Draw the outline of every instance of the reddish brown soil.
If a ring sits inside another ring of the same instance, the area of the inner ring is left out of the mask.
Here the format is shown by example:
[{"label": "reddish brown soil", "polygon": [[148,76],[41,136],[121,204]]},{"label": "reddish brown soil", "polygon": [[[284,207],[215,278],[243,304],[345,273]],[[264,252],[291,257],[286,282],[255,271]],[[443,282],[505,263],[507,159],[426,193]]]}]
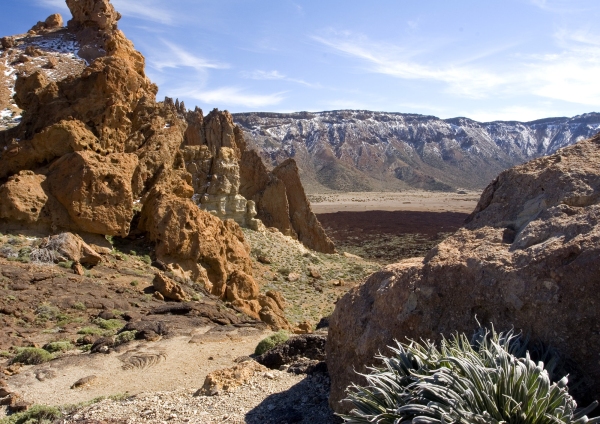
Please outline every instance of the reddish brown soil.
[{"label": "reddish brown soil", "polygon": [[317,215],[328,235],[334,242],[338,250],[345,251],[385,264],[392,263],[408,257],[422,256],[435,245],[462,226],[468,214],[455,212],[424,212],[402,211],[367,211],[365,212],[340,212]]}]

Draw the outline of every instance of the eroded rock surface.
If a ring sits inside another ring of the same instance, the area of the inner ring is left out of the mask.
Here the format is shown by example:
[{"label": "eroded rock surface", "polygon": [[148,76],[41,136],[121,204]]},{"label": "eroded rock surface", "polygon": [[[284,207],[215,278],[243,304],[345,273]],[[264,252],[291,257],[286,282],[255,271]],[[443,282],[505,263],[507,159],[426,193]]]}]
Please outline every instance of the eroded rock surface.
[{"label": "eroded rock surface", "polygon": [[340,403],[350,382],[365,382],[358,374],[375,362],[374,356],[397,339],[439,339],[441,334],[449,335],[457,331],[471,334],[477,326],[476,318],[483,324],[493,323],[498,330],[504,331],[513,327],[536,340],[551,346],[575,364],[569,371],[575,397],[583,403],[600,398],[600,371],[597,353],[600,349],[600,342],[597,306],[600,298],[600,136],[560,150],[552,156],[541,158],[503,172],[487,187],[466,226],[429,252],[425,258],[414,258],[392,265],[373,275],[363,284],[353,289],[338,302],[331,318],[327,347],[327,361],[332,380],[330,404],[336,411],[349,411],[350,405]]}]

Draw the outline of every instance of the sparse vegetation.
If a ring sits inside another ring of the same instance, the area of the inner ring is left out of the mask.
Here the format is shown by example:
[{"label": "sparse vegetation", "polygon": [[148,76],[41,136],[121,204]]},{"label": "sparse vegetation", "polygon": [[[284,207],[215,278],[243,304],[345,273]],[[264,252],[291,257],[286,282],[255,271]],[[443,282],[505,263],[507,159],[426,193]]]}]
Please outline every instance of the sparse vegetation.
[{"label": "sparse vegetation", "polygon": [[58,408],[44,405],[34,405],[26,411],[9,416],[0,420],[0,424],[49,424],[61,418],[63,414],[61,412]]},{"label": "sparse vegetation", "polygon": [[103,329],[106,330],[112,331],[122,327],[123,326],[123,322],[121,320],[117,319],[111,319],[107,320],[100,318],[95,318],[93,321],[94,324]]},{"label": "sparse vegetation", "polygon": [[69,341],[57,341],[55,342],[50,342],[43,346],[43,349],[51,353],[64,352],[73,349],[73,344]]},{"label": "sparse vegetation", "polygon": [[53,359],[53,355],[47,351],[43,349],[31,347],[26,347],[17,349],[17,353],[15,357],[14,356],[10,363],[21,363],[27,365],[35,365],[47,362]]},{"label": "sparse vegetation", "polygon": [[464,334],[454,336],[449,340],[443,338],[439,348],[429,341],[404,343],[399,343],[392,357],[377,356],[384,364],[382,368],[372,368],[370,374],[365,375],[369,385],[365,387],[354,385],[348,389],[348,399],[356,406],[349,415],[343,417],[348,423],[417,423],[494,424],[509,423],[532,424],[568,423],[573,424],[600,423],[600,418],[589,419],[585,416],[598,405],[597,401],[585,409],[578,409],[574,399],[568,394],[567,377],[562,377],[558,382],[551,382],[552,363],[534,362],[519,339],[511,332],[506,334],[480,329],[471,342]]},{"label": "sparse vegetation", "polygon": [[289,338],[289,334],[282,330],[281,330],[273,334],[260,341],[256,347],[255,351],[255,355],[261,355],[276,346],[288,340]]},{"label": "sparse vegetation", "polygon": [[116,345],[120,345],[134,340],[137,333],[138,332],[134,330],[132,331],[125,331],[120,333],[116,335],[115,343]]}]

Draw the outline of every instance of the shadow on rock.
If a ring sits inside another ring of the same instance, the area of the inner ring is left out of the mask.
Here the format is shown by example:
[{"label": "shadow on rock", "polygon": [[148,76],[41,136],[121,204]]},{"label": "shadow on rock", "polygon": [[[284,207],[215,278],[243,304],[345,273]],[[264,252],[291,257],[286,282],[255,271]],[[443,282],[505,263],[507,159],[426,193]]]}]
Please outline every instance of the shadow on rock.
[{"label": "shadow on rock", "polygon": [[316,423],[325,424],[342,423],[341,419],[335,415],[328,405],[329,387],[330,383],[328,375],[317,373],[306,378],[286,391],[273,394],[247,413],[245,417],[248,424],[269,424]]}]

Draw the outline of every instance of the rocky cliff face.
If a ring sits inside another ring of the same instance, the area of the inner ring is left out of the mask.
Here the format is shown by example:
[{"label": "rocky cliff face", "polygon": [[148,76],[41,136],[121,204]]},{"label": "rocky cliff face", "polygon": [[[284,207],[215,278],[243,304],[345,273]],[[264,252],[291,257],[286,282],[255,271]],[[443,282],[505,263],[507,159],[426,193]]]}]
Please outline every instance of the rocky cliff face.
[{"label": "rocky cliff face", "polygon": [[466,118],[440,119],[431,116],[363,111],[331,111],[333,112],[287,114],[261,113],[234,114],[234,119],[242,128],[249,144],[257,148],[263,158],[274,167],[292,156],[301,168],[302,182],[310,193],[328,190],[357,191],[390,190],[417,188],[432,190],[452,190],[460,187],[474,189],[484,188],[500,171],[531,159],[553,153],[558,149],[590,137],[600,130],[600,114],[592,113],[571,118],[552,118],[530,122],[502,122],[480,123]]},{"label": "rocky cliff face", "polygon": [[483,324],[493,323],[497,329],[504,331],[513,327],[531,338],[554,348],[566,358],[576,399],[586,402],[600,397],[600,368],[597,363],[600,346],[600,329],[597,306],[600,298],[600,135],[560,150],[551,156],[540,158],[503,172],[485,189],[476,208],[465,227],[430,251],[425,258],[414,258],[388,267],[372,276],[363,284],[353,289],[339,301],[331,318],[327,352],[328,368],[332,377],[331,406],[338,411],[347,411],[350,406],[339,403],[349,382],[362,380],[355,372],[362,372],[375,361],[373,356],[397,339],[439,339],[441,334],[448,336],[456,331],[470,334],[477,325],[476,318]]},{"label": "rocky cliff face", "polygon": [[298,175],[299,170],[292,159],[271,171],[267,170],[262,160],[255,151],[248,148],[241,131],[233,122],[232,116],[227,112],[213,111],[203,118],[202,111],[197,109],[186,113],[188,125],[185,135],[184,152],[187,170],[192,174],[192,184],[194,188],[194,199],[200,207],[221,218],[233,219],[241,225],[258,229],[263,225],[276,228],[284,234],[299,240],[309,248],[326,253],[333,253],[335,249],[332,241],[328,238],[311,209]]},{"label": "rocky cliff face", "polygon": [[[242,135],[227,112],[212,111],[205,119],[199,110],[188,112],[183,104],[169,100],[155,102],[157,87],[145,77],[144,58],[117,27],[119,15],[108,0],[66,0],[73,16],[66,29],[61,27],[62,19],[54,15],[34,27],[28,34],[2,40],[2,56],[10,78],[3,81],[15,94],[8,103],[13,117],[0,133],[0,226],[3,231],[25,229],[48,233],[71,231],[85,236],[98,235],[147,237],[155,243],[155,257],[194,281],[201,283],[212,293],[237,305],[254,318],[262,318],[276,327],[288,327],[278,305],[259,296],[247,245],[239,226],[230,217],[242,224],[259,228],[253,201],[246,200],[240,193],[240,186],[257,186],[256,197],[269,198],[256,183],[242,179],[250,173],[242,172],[244,155],[248,155]],[[284,193],[281,203],[293,198],[294,207],[275,219],[285,231],[324,249],[333,247],[317,222],[311,237],[305,237],[305,228],[296,231],[298,216],[314,218],[307,202],[299,208],[298,197]],[[64,60],[66,54],[76,65],[68,72],[58,73],[45,62]],[[280,180],[266,171],[251,177]],[[58,54],[55,50],[66,49],[67,43],[71,52]]]}]

